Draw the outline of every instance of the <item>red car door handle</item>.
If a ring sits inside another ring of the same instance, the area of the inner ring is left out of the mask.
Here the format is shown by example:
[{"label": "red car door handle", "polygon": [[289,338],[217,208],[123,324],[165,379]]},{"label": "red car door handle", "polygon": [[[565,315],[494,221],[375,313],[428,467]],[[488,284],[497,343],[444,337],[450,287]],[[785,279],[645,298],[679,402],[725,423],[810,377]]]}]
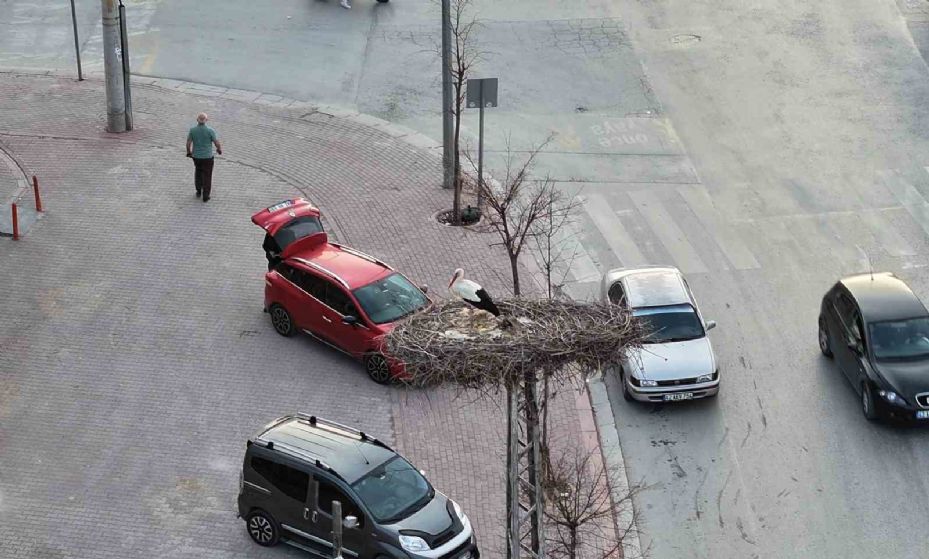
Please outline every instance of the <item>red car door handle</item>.
[{"label": "red car door handle", "polygon": [[322,317],[326,322],[331,323],[332,321],[332,320],[324,315]]}]

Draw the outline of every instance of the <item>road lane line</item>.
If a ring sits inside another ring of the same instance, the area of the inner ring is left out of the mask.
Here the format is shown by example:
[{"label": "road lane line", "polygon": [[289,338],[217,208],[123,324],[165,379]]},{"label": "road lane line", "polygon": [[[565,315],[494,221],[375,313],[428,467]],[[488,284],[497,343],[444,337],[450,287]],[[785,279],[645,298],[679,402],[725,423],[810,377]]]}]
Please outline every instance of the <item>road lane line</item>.
[{"label": "road lane line", "polygon": [[859,213],[862,220],[874,236],[882,248],[889,254],[896,257],[905,256],[912,256],[918,253],[905,239],[898,231],[894,223],[894,218],[889,216],[885,219],[884,214],[894,210],[888,210],[866,210]]},{"label": "road lane line", "polygon": [[725,256],[735,269],[742,270],[761,268],[759,263],[734,229],[728,225],[726,221],[716,208],[705,186],[700,185],[689,187],[680,187],[676,190],[692,209],[699,220],[711,234]]},{"label": "road lane line", "polygon": [[607,201],[602,195],[594,194],[584,194],[583,199],[583,205],[589,216],[608,244],[610,248],[624,267],[635,267],[649,263],[637,246],[617,215],[613,211]]},{"label": "road lane line", "polygon": [[649,191],[639,191],[628,193],[631,199],[652,230],[662,243],[678,267],[685,273],[704,273],[709,271],[685,235],[664,207],[657,195]]},{"label": "road lane line", "polygon": [[903,177],[892,171],[878,171],[878,175],[897,200],[898,200],[920,226],[927,235],[929,235],[929,205],[926,201],[913,185],[909,184]]},{"label": "road lane line", "polygon": [[599,281],[602,275],[599,269],[580,242],[580,231],[578,231],[576,224],[569,221],[564,224],[563,231],[558,231],[557,243],[564,247],[563,255],[570,260],[570,273],[576,282],[580,282]]}]

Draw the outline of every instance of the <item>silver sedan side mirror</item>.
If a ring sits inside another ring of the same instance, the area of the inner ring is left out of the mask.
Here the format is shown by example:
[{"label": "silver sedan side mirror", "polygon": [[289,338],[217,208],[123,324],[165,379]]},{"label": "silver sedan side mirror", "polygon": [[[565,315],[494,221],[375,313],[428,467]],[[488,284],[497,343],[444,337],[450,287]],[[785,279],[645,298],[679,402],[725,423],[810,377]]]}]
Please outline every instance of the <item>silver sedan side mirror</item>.
[{"label": "silver sedan side mirror", "polygon": [[706,330],[710,330],[716,327],[717,325],[716,321],[712,320],[706,322]]}]

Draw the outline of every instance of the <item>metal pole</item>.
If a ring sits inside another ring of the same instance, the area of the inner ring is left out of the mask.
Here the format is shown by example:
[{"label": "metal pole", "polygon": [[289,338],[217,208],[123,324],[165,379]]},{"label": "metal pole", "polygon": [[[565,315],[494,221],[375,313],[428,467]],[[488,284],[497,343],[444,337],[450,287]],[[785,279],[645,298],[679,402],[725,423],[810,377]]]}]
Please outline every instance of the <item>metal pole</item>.
[{"label": "metal pole", "polygon": [[79,81],[83,80],[81,63],[79,42],[78,35],[75,6],[74,0],[70,0],[72,19],[74,39],[78,77]]},{"label": "metal pole", "polygon": [[451,54],[451,37],[450,0],[442,0],[442,68],[443,132],[443,156],[444,176],[443,187],[447,189],[454,189],[454,174],[453,163],[454,159],[453,148],[453,117],[452,113],[453,101],[452,82],[450,62]]},{"label": "metal pole", "polygon": [[483,197],[483,150],[484,128],[484,99],[483,84],[480,90],[479,130],[479,143],[478,166],[478,182],[477,205],[479,211],[481,210]]},{"label": "metal pole", "polygon": [[332,526],[333,548],[333,559],[342,559],[342,516],[341,503],[336,500],[332,500]]},{"label": "metal pole", "polygon": [[125,7],[122,0],[120,0],[119,7],[120,37],[120,43],[122,55],[123,85],[125,112],[125,122],[126,130],[129,131],[133,129],[132,109],[131,99],[130,78],[129,55],[128,45],[127,28],[125,13]]},{"label": "metal pole", "polygon": [[507,464],[506,497],[507,530],[506,545],[506,559],[518,559],[520,555],[520,522],[518,493],[519,489],[518,481],[519,473],[519,413],[517,401],[517,387],[507,386]]},{"label": "metal pole", "polygon": [[105,84],[107,113],[107,131],[113,133],[125,132],[125,102],[122,79],[118,13],[115,0],[101,0],[102,14],[102,38],[104,53]]}]

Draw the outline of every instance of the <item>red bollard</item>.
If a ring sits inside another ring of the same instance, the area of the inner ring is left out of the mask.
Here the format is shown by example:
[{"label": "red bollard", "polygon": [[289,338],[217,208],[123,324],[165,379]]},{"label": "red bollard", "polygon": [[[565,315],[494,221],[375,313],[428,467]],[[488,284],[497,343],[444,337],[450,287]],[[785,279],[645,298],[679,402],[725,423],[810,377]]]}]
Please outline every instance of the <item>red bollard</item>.
[{"label": "red bollard", "polygon": [[12,205],[11,203],[12,218],[13,240],[19,240],[18,219],[18,215],[17,206],[14,202]]},{"label": "red bollard", "polygon": [[35,201],[35,207],[37,212],[44,212],[42,205],[39,189],[39,185],[37,177],[34,174],[32,178],[33,180],[34,191]]}]

